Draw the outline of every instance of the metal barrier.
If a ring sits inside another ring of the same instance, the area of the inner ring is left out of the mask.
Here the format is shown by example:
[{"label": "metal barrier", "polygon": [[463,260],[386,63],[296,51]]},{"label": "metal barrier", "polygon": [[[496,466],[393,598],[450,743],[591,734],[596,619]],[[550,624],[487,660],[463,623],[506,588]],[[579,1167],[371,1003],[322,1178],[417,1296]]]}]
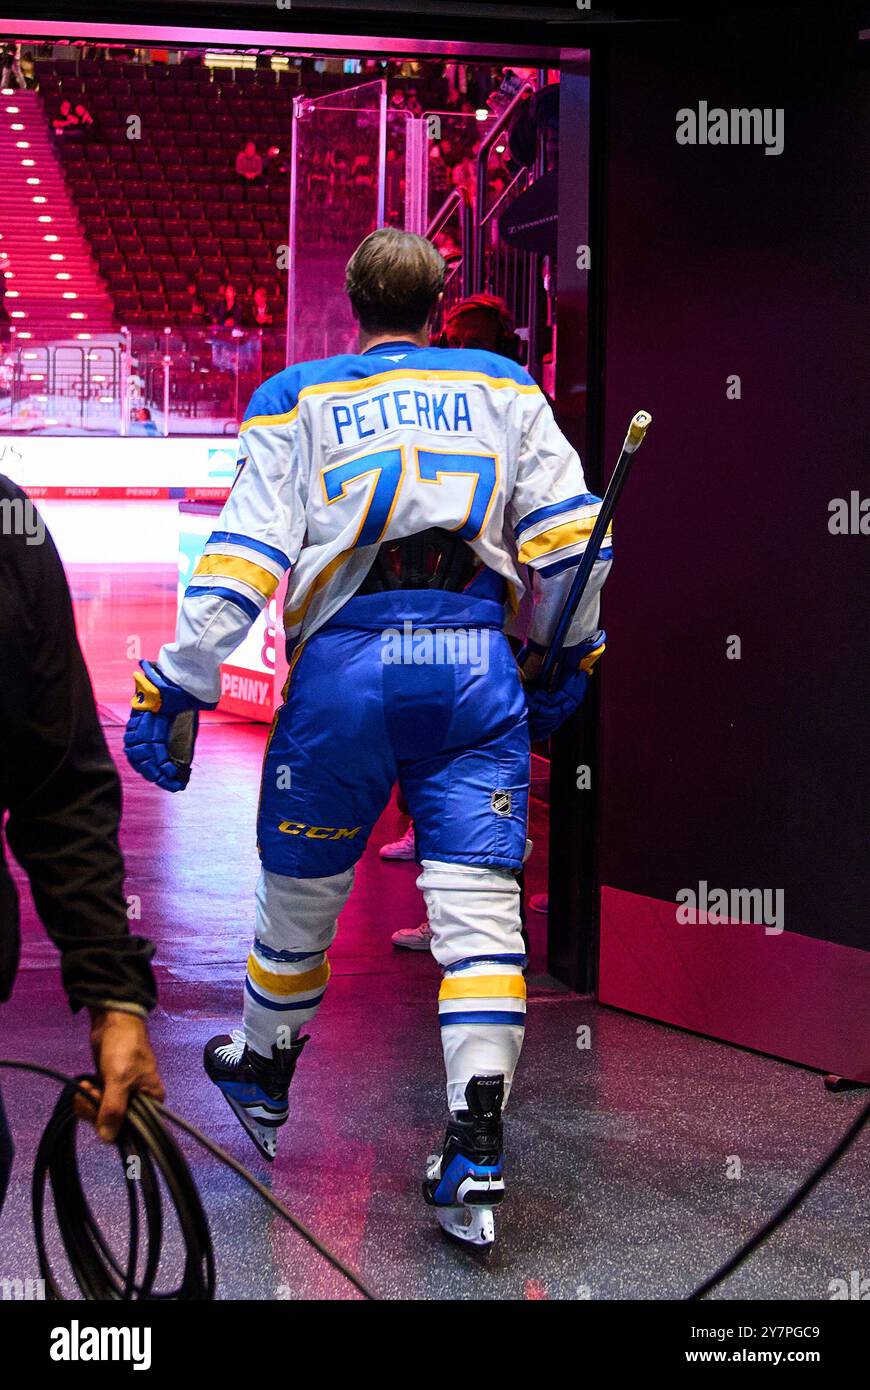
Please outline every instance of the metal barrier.
[{"label": "metal barrier", "polygon": [[456,217],[458,221],[461,253],[458,259],[448,266],[444,284],[443,294],[437,322],[433,322],[433,330],[437,332],[444,315],[457,302],[471,294],[471,254],[473,239],[473,210],[470,196],[464,188],[459,187],[452,190],[433,217],[425,231],[426,236],[430,241]]}]

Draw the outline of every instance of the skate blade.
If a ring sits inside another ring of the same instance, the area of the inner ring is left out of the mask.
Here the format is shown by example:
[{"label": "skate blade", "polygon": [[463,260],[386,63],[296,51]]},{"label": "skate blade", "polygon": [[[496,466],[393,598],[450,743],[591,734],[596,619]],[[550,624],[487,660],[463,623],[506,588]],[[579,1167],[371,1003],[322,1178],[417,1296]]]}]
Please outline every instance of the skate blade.
[{"label": "skate blade", "polygon": [[495,1238],[495,1228],[493,1208],[485,1206],[460,1206],[435,1208],[437,1218],[443,1230],[452,1237],[464,1243],[484,1247],[492,1245]]},{"label": "skate blade", "polygon": [[249,1115],[247,1111],[237,1102],[221,1090],[222,1096],[238,1119],[249,1136],[260,1154],[270,1162],[274,1162],[277,1152],[277,1145],[278,1127],[264,1125]]}]

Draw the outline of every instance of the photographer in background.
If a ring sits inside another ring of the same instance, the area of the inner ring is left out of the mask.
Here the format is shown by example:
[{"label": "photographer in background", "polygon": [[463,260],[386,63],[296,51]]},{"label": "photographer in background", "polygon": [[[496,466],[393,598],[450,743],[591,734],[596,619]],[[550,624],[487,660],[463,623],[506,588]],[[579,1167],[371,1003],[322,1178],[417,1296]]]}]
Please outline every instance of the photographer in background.
[{"label": "photographer in background", "polygon": [[[27,875],[39,917],[60,952],[62,982],[73,1012],[87,1007],[91,1020],[91,1043],[102,1089],[92,1088],[93,1110],[82,1099],[76,1108],[94,1120],[101,1139],[115,1139],[134,1089],[161,1100],[164,1092],[144,1021],[157,1000],[150,962],[154,946],[129,932],[118,831],[121,803],[120,783],[99,723],[91,685],[77,639],[70,593],[57,551],[36,509],[20,489],[0,474],[0,821],[7,810],[6,841]],[[6,864],[0,836],[0,1002],[9,998],[18,966],[20,943],[18,896]],[[0,1100],[0,1206],[5,1193],[12,1161],[12,1143]],[[13,1050],[3,1030],[0,1010],[0,1036],[4,1052]]]}]

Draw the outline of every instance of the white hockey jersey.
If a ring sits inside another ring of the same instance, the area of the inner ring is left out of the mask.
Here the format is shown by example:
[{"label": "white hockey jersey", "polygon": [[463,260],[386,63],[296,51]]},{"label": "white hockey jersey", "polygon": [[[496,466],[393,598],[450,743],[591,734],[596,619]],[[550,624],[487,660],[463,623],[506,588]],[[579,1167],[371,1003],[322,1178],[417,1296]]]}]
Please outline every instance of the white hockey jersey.
[{"label": "white hockey jersey", "polygon": [[[529,636],[545,645],[592,530],[601,500],[587,491],[579,457],[558,428],[548,402],[529,374],[511,360],[486,351],[432,348],[396,341],[357,355],[343,355],[290,367],[264,383],[254,394],[240,430],[236,481],[184,597],[175,642],[163,648],[157,660],[165,674],[202,700],[218,699],[220,663],[227,659],[289,570],[283,625],[288,639],[308,637],[350,599],[364,579],[382,542],[436,527],[455,532],[503,583],[506,617],[516,610],[531,575],[536,597]],[[596,634],[600,591],[613,553],[609,532],[567,639],[570,645]]]}]

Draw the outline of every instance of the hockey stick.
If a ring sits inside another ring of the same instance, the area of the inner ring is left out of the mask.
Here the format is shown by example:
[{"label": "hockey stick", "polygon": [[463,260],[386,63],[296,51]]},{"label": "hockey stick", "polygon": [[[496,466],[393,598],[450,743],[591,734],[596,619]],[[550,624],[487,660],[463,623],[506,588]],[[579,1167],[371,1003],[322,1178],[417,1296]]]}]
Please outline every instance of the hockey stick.
[{"label": "hockey stick", "polygon": [[559,659],[566,635],[587,585],[593,567],[598,556],[635,454],[643,440],[651,421],[651,414],[640,409],[634,416],[630,424],[616,465],[606,491],[589,540],[556,624],[548,650],[534,684],[545,689],[552,689],[555,683]]}]

